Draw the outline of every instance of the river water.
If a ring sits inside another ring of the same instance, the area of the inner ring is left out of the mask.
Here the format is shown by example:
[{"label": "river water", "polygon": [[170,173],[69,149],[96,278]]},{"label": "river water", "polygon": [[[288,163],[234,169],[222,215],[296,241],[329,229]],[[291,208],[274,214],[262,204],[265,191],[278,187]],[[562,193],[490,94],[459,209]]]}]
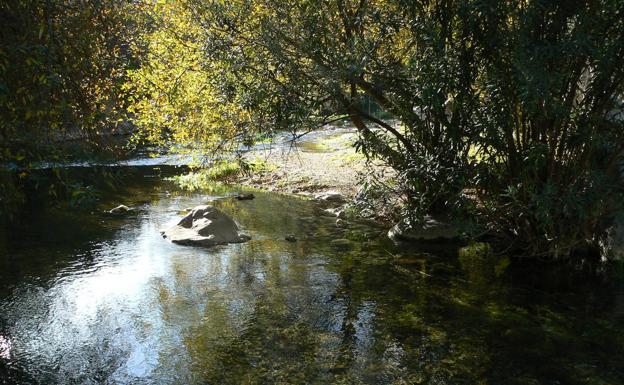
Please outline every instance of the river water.
[{"label": "river water", "polygon": [[[240,189],[221,185],[199,193],[183,193],[168,181],[136,177],[93,210],[39,209],[24,214],[19,226],[10,230],[0,252],[0,384],[325,384],[624,384],[624,295],[621,274],[610,272],[594,275],[552,267],[507,267],[507,261],[484,253],[457,252],[456,247],[417,249],[393,245],[385,236],[385,230],[374,223],[352,223],[342,229],[314,203],[297,197],[259,192],[253,201],[237,201],[231,198]],[[209,203],[231,215],[252,238],[250,242],[207,249],[177,246],[160,237],[159,230],[178,221],[184,208]],[[137,215],[113,219],[99,213],[119,202],[138,208]],[[295,243],[283,239],[289,233],[299,239]]]}]

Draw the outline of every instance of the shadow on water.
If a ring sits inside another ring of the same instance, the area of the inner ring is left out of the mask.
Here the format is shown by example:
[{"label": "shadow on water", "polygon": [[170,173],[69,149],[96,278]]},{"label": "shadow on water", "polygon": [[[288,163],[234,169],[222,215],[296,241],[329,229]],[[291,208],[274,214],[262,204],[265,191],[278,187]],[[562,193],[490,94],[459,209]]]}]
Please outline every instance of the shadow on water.
[{"label": "shadow on water", "polygon": [[[232,199],[238,187],[218,186],[201,193],[185,194],[166,181],[135,176],[120,190],[89,211],[39,209],[24,215],[21,225],[9,231],[5,248],[0,251],[0,384],[28,383],[237,384],[241,383],[506,384],[612,384],[624,382],[624,290],[618,280],[560,271],[561,267],[509,266],[487,252],[427,251],[396,247],[384,237],[384,229],[370,223],[353,223],[341,229],[313,203],[291,196],[258,192],[252,202]],[[184,208],[204,203],[214,204],[236,219],[253,239],[247,243],[203,249],[173,245],[161,237],[158,230],[176,222]],[[100,212],[119,203],[137,207],[136,215],[120,218],[105,216]],[[298,240],[292,244],[283,238],[292,233]]]}]

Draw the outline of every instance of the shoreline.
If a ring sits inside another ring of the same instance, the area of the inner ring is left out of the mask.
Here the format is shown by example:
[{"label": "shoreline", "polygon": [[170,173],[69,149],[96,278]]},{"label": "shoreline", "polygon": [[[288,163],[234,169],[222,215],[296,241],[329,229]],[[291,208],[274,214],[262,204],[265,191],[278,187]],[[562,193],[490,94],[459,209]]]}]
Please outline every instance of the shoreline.
[{"label": "shoreline", "polygon": [[368,162],[363,155],[355,151],[354,144],[358,134],[354,127],[323,130],[317,137],[303,138],[289,146],[272,144],[266,148],[255,149],[246,153],[244,159],[251,162],[259,161],[265,165],[262,170],[247,176],[243,175],[236,178],[235,182],[242,185],[273,192],[289,193],[308,196],[329,191],[340,193],[350,200],[354,198],[362,186],[362,182],[371,168],[378,170],[386,168],[380,163]]}]

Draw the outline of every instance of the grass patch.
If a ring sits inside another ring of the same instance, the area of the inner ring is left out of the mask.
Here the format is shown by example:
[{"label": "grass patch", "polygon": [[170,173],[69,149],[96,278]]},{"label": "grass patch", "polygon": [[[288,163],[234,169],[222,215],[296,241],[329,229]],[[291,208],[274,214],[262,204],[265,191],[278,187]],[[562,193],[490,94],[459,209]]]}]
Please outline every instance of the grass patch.
[{"label": "grass patch", "polygon": [[172,177],[167,179],[173,181],[181,188],[188,191],[193,191],[207,189],[216,181],[230,181],[241,176],[270,171],[276,167],[261,159],[257,158],[249,161],[230,161],[224,160],[216,162],[207,167],[181,175]]}]

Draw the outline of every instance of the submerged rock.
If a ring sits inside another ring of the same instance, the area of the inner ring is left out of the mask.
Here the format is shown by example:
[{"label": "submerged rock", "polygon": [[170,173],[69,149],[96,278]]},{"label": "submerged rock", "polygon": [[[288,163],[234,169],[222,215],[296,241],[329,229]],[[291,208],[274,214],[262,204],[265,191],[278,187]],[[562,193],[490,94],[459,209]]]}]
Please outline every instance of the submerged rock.
[{"label": "submerged rock", "polygon": [[343,206],[338,208],[330,208],[323,210],[327,213],[335,216],[340,219],[346,219],[347,216],[346,211]]},{"label": "submerged rock", "polygon": [[220,244],[237,243],[248,241],[250,237],[239,232],[237,224],[228,216],[213,206],[209,205],[202,205],[194,207],[189,214],[182,218],[178,224],[161,232],[164,237],[170,240],[174,243],[184,245],[195,245],[208,247]]},{"label": "submerged rock", "polygon": [[401,220],[393,227],[388,231],[388,237],[395,241],[421,242],[424,241],[443,241],[456,240],[459,236],[457,228],[452,225],[435,219],[427,215],[423,220],[416,223],[411,223],[409,219],[405,218]]},{"label": "submerged rock", "polygon": [[340,239],[335,239],[330,242],[331,246],[335,248],[335,249],[344,250],[350,249],[352,246],[352,242],[347,239],[342,238]]},{"label": "submerged rock", "polygon": [[251,200],[255,198],[255,195],[252,193],[247,193],[245,194],[240,194],[235,197],[235,199],[240,200]]}]

